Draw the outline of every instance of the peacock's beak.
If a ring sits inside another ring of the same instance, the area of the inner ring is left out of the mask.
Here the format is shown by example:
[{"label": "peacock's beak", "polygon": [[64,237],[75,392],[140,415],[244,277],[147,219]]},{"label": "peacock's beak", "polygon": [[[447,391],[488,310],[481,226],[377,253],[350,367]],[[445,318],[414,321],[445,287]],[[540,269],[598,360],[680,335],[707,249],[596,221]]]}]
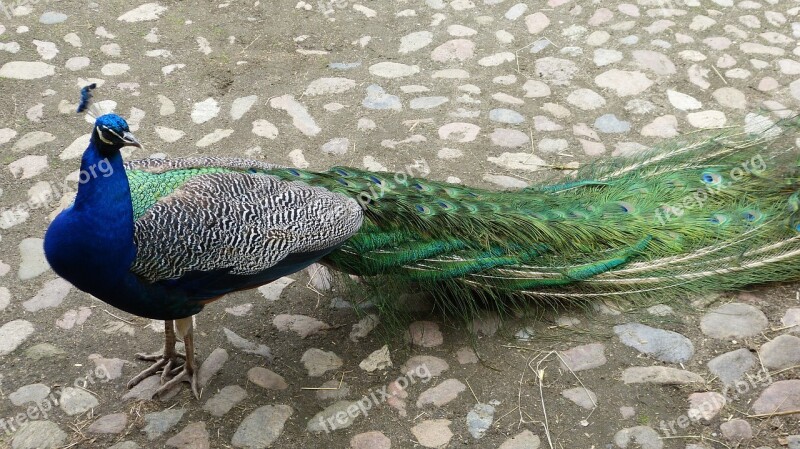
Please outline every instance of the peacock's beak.
[{"label": "peacock's beak", "polygon": [[137,140],[131,132],[127,131],[125,133],[124,131],[122,138],[124,143],[123,146],[133,146],[135,147],[142,148],[142,147],[141,143]]}]

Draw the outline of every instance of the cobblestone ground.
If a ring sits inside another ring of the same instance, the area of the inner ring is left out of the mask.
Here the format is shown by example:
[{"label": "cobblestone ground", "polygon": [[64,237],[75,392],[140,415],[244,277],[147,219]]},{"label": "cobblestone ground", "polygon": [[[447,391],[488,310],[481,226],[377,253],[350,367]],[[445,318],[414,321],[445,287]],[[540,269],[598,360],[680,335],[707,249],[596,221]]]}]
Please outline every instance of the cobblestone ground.
[{"label": "cobblestone ground", "polygon": [[332,287],[326,270],[317,266],[257,290],[234,294],[209,306],[197,319],[202,398],[196,401],[185,386],[158,400],[149,400],[160,379],[154,376],[128,392],[125,381],[144,367],[133,353],[158,349],[163,326],[113,309],[58,280],[43,259],[41,238],[53,214],[70,201],[91,126],[75,113],[79,87],[96,81],[101,107],[124,115],[145,147],[125,156],[243,155],[314,170],[343,165],[401,172],[484,187],[519,188],[556,168],[621,157],[684,132],[744,123],[756,112],[773,118],[793,115],[800,101],[800,5],[797,1],[671,0],[606,1],[418,0],[300,3],[241,0],[151,3],[17,0],[0,4],[0,153],[2,157],[0,234],[0,445],[17,449],[53,447],[100,448],[426,447],[575,448],[800,448],[800,346],[800,296],[792,284],[641,308],[598,306],[595,311],[573,310],[499,322],[491,312],[475,320],[469,331],[423,311],[405,339],[382,336],[380,318],[367,306],[356,312],[345,291]]}]

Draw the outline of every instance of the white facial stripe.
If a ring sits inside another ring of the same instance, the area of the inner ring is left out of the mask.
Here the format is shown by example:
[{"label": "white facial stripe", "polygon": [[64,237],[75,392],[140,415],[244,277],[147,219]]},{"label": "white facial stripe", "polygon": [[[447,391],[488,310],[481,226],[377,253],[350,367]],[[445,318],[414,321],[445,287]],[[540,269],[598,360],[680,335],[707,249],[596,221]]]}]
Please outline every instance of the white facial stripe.
[{"label": "white facial stripe", "polygon": [[[103,133],[103,131],[101,131],[100,127],[96,127],[96,129],[98,136],[101,140],[102,141],[107,144],[113,144],[113,142],[105,137]],[[106,130],[112,132],[113,134],[113,131],[109,130],[106,127]]]},{"label": "white facial stripe", "polygon": [[117,137],[121,140],[123,140],[123,137],[116,133],[114,130],[104,127],[104,128],[112,134]]}]

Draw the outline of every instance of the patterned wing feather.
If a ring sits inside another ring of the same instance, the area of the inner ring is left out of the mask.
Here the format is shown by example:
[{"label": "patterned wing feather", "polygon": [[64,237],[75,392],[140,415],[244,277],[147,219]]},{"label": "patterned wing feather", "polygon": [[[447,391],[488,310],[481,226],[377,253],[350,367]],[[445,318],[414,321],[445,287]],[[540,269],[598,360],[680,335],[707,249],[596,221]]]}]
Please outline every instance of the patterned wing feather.
[{"label": "patterned wing feather", "polygon": [[334,248],[358,231],[362,221],[362,210],[356,201],[326,189],[295,182],[288,182],[273,176],[257,173],[230,172],[196,175],[148,208],[135,223],[135,241],[138,251],[131,271],[151,282],[177,279],[189,274],[220,271],[235,275],[250,276],[264,272],[292,255],[315,254]]}]

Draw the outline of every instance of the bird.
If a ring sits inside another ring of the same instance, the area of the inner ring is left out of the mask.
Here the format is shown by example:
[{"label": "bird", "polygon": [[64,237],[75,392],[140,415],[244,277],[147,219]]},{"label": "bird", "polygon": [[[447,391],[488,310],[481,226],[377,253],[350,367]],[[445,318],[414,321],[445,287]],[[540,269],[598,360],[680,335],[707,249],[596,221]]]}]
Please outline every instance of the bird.
[{"label": "bird", "polygon": [[[337,166],[319,172],[240,158],[194,157],[122,161],[122,147],[142,147],[120,115],[98,113],[81,164],[82,178],[73,204],[58,214],[47,229],[44,240],[45,257],[57,275],[112,306],[132,314],[165,322],[165,343],[163,353],[136,355],[154,364],[129,381],[128,388],[161,371],[160,394],[186,381],[199,398],[192,319],[209,303],[229,293],[261,286],[318,262],[375,286],[401,285],[445,299],[458,312],[476,309],[479,305],[558,304],[581,301],[677,296],[768,282],[800,280],[800,161],[792,161],[794,148],[780,139],[800,128],[800,120],[793,118],[742,131],[721,130],[684,136],[636,156],[586,165],[565,178],[540,182],[523,189],[498,191],[397,174]],[[90,86],[83,89],[79,112],[87,110],[92,96]],[[186,355],[176,352],[176,332],[185,342]],[[108,170],[91,170],[104,163]]]}]

